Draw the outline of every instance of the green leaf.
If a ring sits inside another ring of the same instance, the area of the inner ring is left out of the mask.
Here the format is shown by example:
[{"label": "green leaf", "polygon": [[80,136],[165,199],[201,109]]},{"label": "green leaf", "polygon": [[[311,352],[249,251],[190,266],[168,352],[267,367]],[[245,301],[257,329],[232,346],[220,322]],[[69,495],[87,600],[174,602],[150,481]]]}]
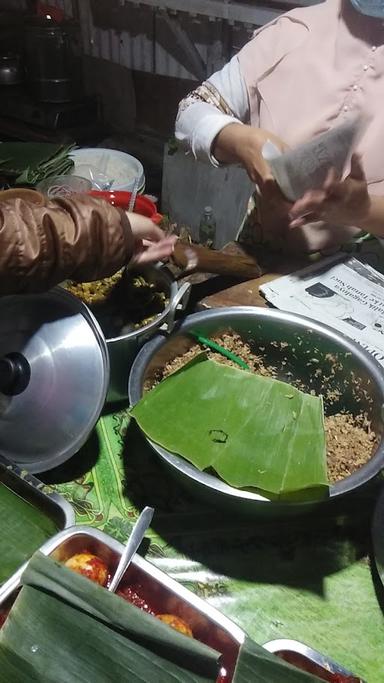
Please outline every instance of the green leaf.
[{"label": "green leaf", "polygon": [[17,176],[15,180],[16,184],[25,184],[34,185],[47,177],[55,175],[64,175],[68,173],[72,170],[74,164],[69,155],[75,145],[63,145],[55,143],[27,142],[6,142],[1,144],[0,155],[0,166],[2,173],[8,176]]},{"label": "green leaf", "polygon": [[241,648],[235,672],[234,683],[315,683],[321,680],[316,676],[300,671],[296,668],[279,660],[276,656],[269,653],[246,636],[244,643]]},{"label": "green leaf", "polygon": [[[8,683],[103,683],[110,681],[125,683],[215,683],[218,671],[218,653],[196,640],[186,637],[112,593],[40,553],[35,553],[22,577],[23,587],[0,633],[0,680]],[[316,683],[319,679],[298,670],[274,656],[246,637],[239,653],[233,683]]]},{"label": "green leaf", "polygon": [[34,681],[41,683],[103,683],[110,681],[137,683],[214,683],[217,675],[219,654],[195,639],[186,637],[119,597],[49,558],[37,552],[30,562],[23,576],[23,587],[0,633],[0,680],[14,683]]},{"label": "green leaf", "polygon": [[154,442],[190,461],[201,471],[211,468],[225,481],[234,487],[255,488],[273,496],[288,496],[304,490],[312,497],[325,496],[328,489],[326,462],[326,448],[322,399],[302,392],[289,384],[207,360],[203,353],[148,392],[130,412],[146,435]]},{"label": "green leaf", "polygon": [[1,522],[0,545],[0,584],[9,578],[44,542],[58,531],[57,526],[48,513],[41,510],[20,497],[0,481],[0,516]]}]

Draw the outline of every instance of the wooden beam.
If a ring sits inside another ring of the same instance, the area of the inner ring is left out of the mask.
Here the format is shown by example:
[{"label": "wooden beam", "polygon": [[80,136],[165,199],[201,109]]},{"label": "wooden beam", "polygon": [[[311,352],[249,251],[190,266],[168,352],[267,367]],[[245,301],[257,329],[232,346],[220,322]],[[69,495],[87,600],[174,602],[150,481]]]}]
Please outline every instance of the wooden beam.
[{"label": "wooden beam", "polygon": [[120,5],[129,4],[136,4],[148,6],[159,9],[188,13],[186,14],[208,16],[232,22],[239,22],[248,24],[261,25],[282,14],[282,6],[286,6],[287,10],[299,5],[306,6],[318,4],[318,0],[303,0],[295,2],[291,0],[279,0],[279,2],[273,2],[269,5],[257,6],[241,2],[231,2],[231,0],[188,0],[188,4],[186,8],[185,0],[120,0]]}]

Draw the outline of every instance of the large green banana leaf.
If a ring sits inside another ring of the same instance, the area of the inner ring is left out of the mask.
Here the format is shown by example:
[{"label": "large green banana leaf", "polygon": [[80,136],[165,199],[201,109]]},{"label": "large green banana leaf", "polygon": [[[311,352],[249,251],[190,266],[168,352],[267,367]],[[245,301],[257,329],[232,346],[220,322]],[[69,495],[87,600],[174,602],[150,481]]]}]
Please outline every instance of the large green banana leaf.
[{"label": "large green banana leaf", "polygon": [[21,185],[34,185],[46,178],[56,175],[64,175],[70,172],[73,167],[73,160],[68,156],[75,145],[64,145],[52,143],[28,142],[5,142],[0,145],[0,169],[3,174],[15,178],[15,183]]},{"label": "large green banana leaf", "polygon": [[49,515],[23,499],[0,482],[0,517],[1,521],[0,528],[0,584],[6,580],[49,538],[59,530]]},{"label": "large green banana leaf", "polygon": [[[215,683],[219,666],[218,653],[194,639],[182,635],[143,611],[49,558],[37,553],[32,559],[23,576],[23,587],[0,633],[0,683],[105,683],[109,681],[119,683]],[[246,639],[238,658],[234,683],[316,683],[318,679],[295,669]]]},{"label": "large green banana leaf", "polygon": [[201,355],[164,380],[144,396],[131,410],[132,415],[149,438],[166,449],[187,459],[201,471],[211,468],[225,481],[234,487],[245,488],[256,488],[273,496],[290,496],[296,492],[308,491],[310,497],[322,497],[328,490],[325,435],[322,398],[307,394],[283,382],[217,363]]}]

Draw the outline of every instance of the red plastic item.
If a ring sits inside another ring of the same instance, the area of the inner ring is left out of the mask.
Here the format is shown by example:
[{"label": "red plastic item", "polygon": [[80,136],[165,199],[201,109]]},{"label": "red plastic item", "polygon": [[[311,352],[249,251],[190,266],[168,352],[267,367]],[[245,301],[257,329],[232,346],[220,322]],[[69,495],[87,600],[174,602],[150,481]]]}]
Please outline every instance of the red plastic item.
[{"label": "red plastic item", "polygon": [[[104,199],[114,206],[118,207],[124,210],[128,210],[131,194],[129,191],[116,191],[116,192],[92,190],[89,194],[96,198]],[[159,224],[163,217],[160,213],[158,213],[155,205],[151,200],[146,197],[141,195],[137,195],[133,211],[151,219],[154,223]]]}]

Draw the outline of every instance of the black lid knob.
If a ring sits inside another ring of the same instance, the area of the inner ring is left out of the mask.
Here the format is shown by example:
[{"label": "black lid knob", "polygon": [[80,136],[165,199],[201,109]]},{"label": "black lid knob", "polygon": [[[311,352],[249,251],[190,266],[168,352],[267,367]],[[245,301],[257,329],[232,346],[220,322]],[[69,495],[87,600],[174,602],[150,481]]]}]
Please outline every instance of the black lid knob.
[{"label": "black lid knob", "polygon": [[31,373],[30,366],[26,358],[21,354],[16,352],[12,352],[0,359],[0,392],[6,395],[11,396],[22,393],[29,384]]}]

